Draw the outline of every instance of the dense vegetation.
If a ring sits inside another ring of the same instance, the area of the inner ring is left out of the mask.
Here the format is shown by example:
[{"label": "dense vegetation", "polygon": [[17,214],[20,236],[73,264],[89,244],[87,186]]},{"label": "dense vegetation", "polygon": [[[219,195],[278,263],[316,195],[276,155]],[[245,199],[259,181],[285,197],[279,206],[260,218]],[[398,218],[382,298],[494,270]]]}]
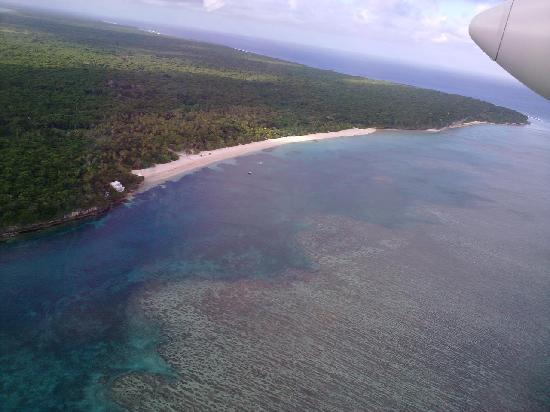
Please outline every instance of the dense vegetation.
[{"label": "dense vegetation", "polygon": [[285,135],[359,127],[376,127],[418,129],[442,127],[458,121],[480,120],[501,123],[524,123],[527,117],[513,111],[469,98],[324,71],[210,44],[187,41],[140,32],[133,29],[83,21],[70,21],[57,17],[0,12],[0,230],[61,217],[74,210],[95,206],[106,207],[121,197],[109,187],[109,181],[118,180],[130,188],[139,183],[139,178],[129,171],[174,159],[177,151],[211,149]]}]

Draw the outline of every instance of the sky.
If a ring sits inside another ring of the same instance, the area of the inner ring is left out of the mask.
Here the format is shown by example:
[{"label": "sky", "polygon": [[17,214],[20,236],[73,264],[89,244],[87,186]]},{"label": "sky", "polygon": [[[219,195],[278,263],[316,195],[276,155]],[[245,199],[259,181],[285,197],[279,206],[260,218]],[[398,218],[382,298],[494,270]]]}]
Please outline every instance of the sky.
[{"label": "sky", "polygon": [[91,15],[115,21],[121,19],[148,22],[153,29],[155,24],[217,31],[347,51],[411,63],[506,78],[507,74],[479,50],[470,39],[468,33],[469,22],[478,13],[503,1],[501,0],[11,0],[12,3],[38,6]]}]

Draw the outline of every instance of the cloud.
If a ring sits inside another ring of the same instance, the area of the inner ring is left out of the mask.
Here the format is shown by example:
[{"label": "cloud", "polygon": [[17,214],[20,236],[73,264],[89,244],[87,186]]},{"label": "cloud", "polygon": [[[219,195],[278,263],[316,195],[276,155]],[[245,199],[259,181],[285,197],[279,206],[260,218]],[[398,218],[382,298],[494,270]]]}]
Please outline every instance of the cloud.
[{"label": "cloud", "polygon": [[205,10],[210,12],[213,11],[220,9],[226,5],[225,0],[203,0],[203,6]]},{"label": "cloud", "polygon": [[441,33],[440,35],[433,38],[432,39],[433,42],[436,43],[445,43],[449,41],[449,35],[446,33]]},{"label": "cloud", "polygon": [[445,24],[448,20],[448,16],[428,16],[424,18],[423,23],[426,27],[433,28],[438,28]]},{"label": "cloud", "polygon": [[255,21],[278,22],[282,24],[300,25],[309,30],[330,31],[343,34],[362,34],[371,36],[411,39],[418,41],[442,38],[441,34],[445,33],[448,42],[467,40],[467,26],[473,16],[499,2],[499,0],[125,0],[167,7],[171,6],[188,7],[198,10],[249,19]]},{"label": "cloud", "polygon": [[448,42],[468,39],[466,27],[473,16],[479,12],[488,8],[499,0],[226,0],[227,4],[223,11],[227,13],[244,16],[255,19],[275,20],[284,23],[299,23],[307,28],[348,34],[352,33],[370,35],[377,34],[383,37],[392,37],[413,38],[419,41],[436,38],[443,39],[442,33],[444,33]]},{"label": "cloud", "polygon": [[368,23],[372,21],[373,17],[371,13],[367,8],[358,10],[355,16],[355,20],[361,23]]},{"label": "cloud", "polygon": [[487,3],[480,3],[482,4],[478,4],[475,8],[476,13],[480,13],[492,7],[492,5]]}]

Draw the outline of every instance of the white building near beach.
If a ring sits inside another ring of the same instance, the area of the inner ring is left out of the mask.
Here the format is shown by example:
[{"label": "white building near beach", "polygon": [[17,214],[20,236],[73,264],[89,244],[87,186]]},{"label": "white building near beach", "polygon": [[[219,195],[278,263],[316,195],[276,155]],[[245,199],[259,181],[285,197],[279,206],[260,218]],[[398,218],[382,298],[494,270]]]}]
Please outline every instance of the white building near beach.
[{"label": "white building near beach", "polygon": [[120,192],[118,193],[124,192],[125,188],[119,181],[113,181],[115,182],[111,182],[110,185],[115,191]]}]

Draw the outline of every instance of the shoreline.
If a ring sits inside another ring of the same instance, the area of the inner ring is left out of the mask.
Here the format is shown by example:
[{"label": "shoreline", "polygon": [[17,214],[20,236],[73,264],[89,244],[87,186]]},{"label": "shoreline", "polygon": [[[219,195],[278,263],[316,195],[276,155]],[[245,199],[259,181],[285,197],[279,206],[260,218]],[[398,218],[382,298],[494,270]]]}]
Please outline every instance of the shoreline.
[{"label": "shoreline", "polygon": [[424,131],[428,132],[437,133],[448,130],[473,126],[479,125],[483,125],[496,124],[485,121],[472,121],[470,122],[465,122],[452,124],[448,126],[444,127],[440,129],[427,129]]},{"label": "shoreline", "polygon": [[96,218],[104,215],[109,212],[112,208],[125,201],[127,199],[121,199],[120,201],[111,205],[104,207],[95,206],[85,209],[76,210],[59,218],[19,227],[10,227],[5,231],[0,233],[0,242],[11,240],[17,237],[49,229],[60,226],[67,225],[86,219]]},{"label": "shoreline", "polygon": [[[287,144],[323,140],[341,137],[365,136],[378,131],[417,131],[431,133],[437,133],[453,129],[479,125],[494,124],[489,122],[476,121],[451,124],[440,129],[417,129],[353,128],[340,131],[316,133],[299,136],[289,136],[222,148],[190,155],[181,152],[179,160],[163,164],[159,164],[149,168],[131,171],[133,173],[144,178],[143,182],[136,188],[127,192],[125,197],[106,207],[93,206],[87,209],[74,211],[56,219],[18,227],[12,226],[0,233],[0,242],[10,240],[22,235],[72,223],[85,219],[101,216],[109,212],[109,210],[121,203],[131,200],[134,196],[162,184],[216,163]],[[506,124],[511,126],[516,124]]]},{"label": "shoreline", "polygon": [[132,192],[136,194],[142,193],[150,189],[175,178],[178,178],[200,169],[219,162],[287,144],[323,140],[341,137],[365,136],[375,132],[379,129],[373,128],[360,129],[354,128],[334,132],[316,133],[300,136],[288,136],[279,138],[263,140],[242,145],[226,147],[209,151],[203,151],[197,154],[191,154],[179,153],[180,159],[164,164],[159,164],[149,168],[136,170],[132,170],[133,174],[143,177],[144,179],[138,189]]},{"label": "shoreline", "polygon": [[372,134],[378,131],[421,131],[431,133],[437,133],[454,129],[480,125],[493,124],[485,121],[472,121],[452,124],[439,129],[401,129],[367,128],[355,128],[332,132],[322,132],[299,136],[289,136],[253,142],[241,145],[233,146],[206,151],[202,151],[197,154],[178,153],[180,158],[169,163],[159,164],[148,168],[132,170],[133,174],[145,178],[139,187],[128,195],[129,199],[135,194],[144,193],[150,189],[162,184],[216,163],[246,155],[263,150],[287,144],[323,140],[342,137],[364,136]]}]

